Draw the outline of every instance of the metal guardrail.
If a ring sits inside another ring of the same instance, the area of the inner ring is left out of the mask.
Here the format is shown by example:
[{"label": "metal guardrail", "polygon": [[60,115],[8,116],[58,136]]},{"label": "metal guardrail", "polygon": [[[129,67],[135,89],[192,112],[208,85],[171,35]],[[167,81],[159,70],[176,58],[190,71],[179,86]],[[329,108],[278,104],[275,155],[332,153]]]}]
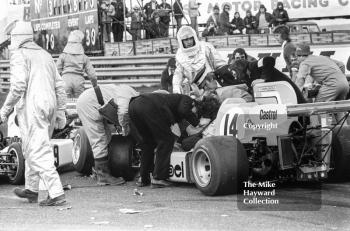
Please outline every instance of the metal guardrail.
[{"label": "metal guardrail", "polygon": [[[134,87],[149,86],[159,85],[162,71],[165,67],[168,59],[174,55],[153,55],[151,56],[143,56],[111,57],[90,57],[91,62],[94,67],[100,84],[127,84]],[[4,92],[8,91],[10,84],[10,64],[9,60],[0,60],[0,90]],[[91,87],[90,81],[85,81],[85,87],[87,88]]]}]

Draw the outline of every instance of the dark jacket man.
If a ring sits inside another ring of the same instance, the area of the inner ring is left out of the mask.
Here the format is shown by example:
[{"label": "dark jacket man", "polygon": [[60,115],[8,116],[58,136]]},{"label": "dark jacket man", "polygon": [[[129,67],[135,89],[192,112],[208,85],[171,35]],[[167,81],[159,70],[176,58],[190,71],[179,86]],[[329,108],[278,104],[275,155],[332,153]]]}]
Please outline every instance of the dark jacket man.
[{"label": "dark jacket man", "polygon": [[253,16],[250,10],[247,10],[246,15],[246,16],[243,20],[244,24],[246,28],[246,34],[252,34],[257,33],[256,26],[256,20],[255,16]]},{"label": "dark jacket man", "polygon": [[[114,6],[115,10],[115,15],[113,21],[114,22],[112,26],[113,35],[115,43],[116,42],[122,42],[123,40],[124,22],[124,6],[122,0],[118,0],[115,2],[110,3]],[[126,14],[127,13],[127,9],[125,9]]]},{"label": "dark jacket man", "polygon": [[174,15],[177,25],[177,31],[179,30],[182,25],[182,18],[184,17],[183,12],[183,8],[182,4],[180,0],[175,0],[174,4],[173,5],[173,11]]},{"label": "dark jacket man", "polygon": [[265,15],[265,19],[267,23],[267,26],[270,27],[271,27],[274,21],[273,15],[267,12],[266,13],[266,9],[264,5],[260,5],[259,12],[255,15],[256,21],[256,25],[255,27],[259,29],[260,28],[265,28],[261,26],[260,18],[261,14],[264,14]]},{"label": "dark jacket man", "polygon": [[152,38],[151,37],[150,32],[150,28],[152,23],[153,17],[153,13],[157,8],[158,10],[158,2],[157,4],[156,0],[151,0],[151,1],[145,4],[144,7],[144,12],[146,16],[145,25],[146,39]]},{"label": "dark jacket man", "polygon": [[277,8],[273,11],[274,22],[274,26],[282,25],[289,21],[289,17],[287,11],[285,10],[282,2],[278,2],[277,4]]},{"label": "dark jacket man", "polygon": [[[169,169],[171,152],[174,146],[175,138],[171,128],[175,123],[179,123],[183,119],[185,119],[194,126],[198,125],[199,121],[195,113],[195,101],[190,97],[186,95],[176,94],[147,93],[131,100],[129,107],[129,115],[136,129],[142,138],[140,145],[142,153],[141,158],[141,169],[140,167],[141,182],[145,185],[150,184],[150,173],[153,171],[154,182],[157,182],[157,185],[168,186],[165,180],[169,177]],[[154,162],[154,151],[156,148],[156,156]],[[154,164],[154,171],[153,168],[153,162]]]},{"label": "dark jacket man", "polygon": [[222,13],[220,13],[219,20],[219,27],[221,32],[225,34],[232,34],[232,31],[233,27],[230,23],[229,18],[229,13],[225,10],[224,9]]},{"label": "dark jacket man", "polygon": [[160,16],[160,20],[167,28],[165,34],[165,36],[169,36],[168,35],[170,20],[170,14],[169,14],[171,11],[171,5],[167,3],[164,0],[162,3],[158,5],[158,9],[167,10],[167,13],[165,13],[161,15]]}]

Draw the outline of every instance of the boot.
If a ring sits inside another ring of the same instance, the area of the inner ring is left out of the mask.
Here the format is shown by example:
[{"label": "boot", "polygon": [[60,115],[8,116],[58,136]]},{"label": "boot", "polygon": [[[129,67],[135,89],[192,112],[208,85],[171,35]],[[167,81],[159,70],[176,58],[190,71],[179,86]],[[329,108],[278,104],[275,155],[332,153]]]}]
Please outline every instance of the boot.
[{"label": "boot", "polygon": [[118,177],[118,178],[112,176],[111,173],[109,166],[109,163],[107,158],[102,158],[98,159],[95,159],[95,169],[97,177],[97,184],[102,186],[107,185],[120,185],[125,183],[125,181],[122,177]]},{"label": "boot", "polygon": [[39,203],[40,206],[58,206],[62,205],[66,203],[65,196],[64,194],[61,195],[57,197],[53,198],[52,198],[48,196],[47,199],[44,200]]},{"label": "boot", "polygon": [[38,193],[36,192],[34,192],[28,189],[24,189],[16,188],[14,190],[14,194],[19,197],[22,198],[27,198],[30,204],[31,203],[37,203],[38,201]]},{"label": "boot", "polygon": [[153,188],[157,188],[172,187],[173,185],[172,183],[166,180],[162,180],[152,179],[151,182],[151,187]]}]

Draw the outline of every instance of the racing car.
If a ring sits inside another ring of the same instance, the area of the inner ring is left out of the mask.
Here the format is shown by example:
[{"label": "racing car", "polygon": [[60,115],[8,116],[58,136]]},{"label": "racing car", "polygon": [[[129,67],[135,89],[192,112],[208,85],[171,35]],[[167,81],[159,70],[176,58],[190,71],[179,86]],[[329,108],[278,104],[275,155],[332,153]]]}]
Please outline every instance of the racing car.
[{"label": "racing car", "polygon": [[[329,113],[348,111],[350,104],[348,100],[329,103],[319,103],[297,104],[296,94],[291,86],[285,82],[275,82],[271,83],[259,83],[254,86],[254,94],[255,102],[246,103],[243,99],[230,98],[223,101],[214,124],[215,130],[214,136],[202,138],[191,151],[187,152],[174,148],[171,156],[170,175],[169,181],[194,183],[201,192],[210,196],[225,194],[237,193],[241,190],[243,182],[263,179],[285,181],[289,180],[298,181],[316,181],[329,180],[336,181],[343,180],[350,172],[350,126],[345,124],[346,115],[341,121],[334,125],[327,123]],[[114,176],[122,176],[129,180],[133,178],[138,167],[140,154],[131,138],[113,134],[109,152]],[[83,128],[79,128],[73,144],[73,162],[77,171],[90,174],[93,163],[92,151]],[[309,116],[316,122],[305,122]]]}]

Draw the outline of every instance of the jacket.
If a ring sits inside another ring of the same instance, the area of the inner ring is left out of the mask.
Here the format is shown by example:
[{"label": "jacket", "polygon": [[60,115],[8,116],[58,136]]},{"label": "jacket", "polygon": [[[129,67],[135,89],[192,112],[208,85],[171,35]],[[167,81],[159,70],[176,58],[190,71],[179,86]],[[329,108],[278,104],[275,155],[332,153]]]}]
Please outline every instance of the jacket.
[{"label": "jacket", "polygon": [[231,22],[231,24],[235,25],[237,27],[233,28],[235,30],[236,29],[240,30],[241,33],[242,31],[245,27],[244,23],[242,18],[238,17],[240,18],[233,18]]},{"label": "jacket", "polygon": [[[289,17],[287,11],[282,8],[282,9],[275,8],[277,9],[273,10],[274,24],[275,26],[282,25],[289,21]],[[277,5],[277,7],[280,5],[282,5],[283,8],[283,3],[279,2]],[[279,21],[276,19],[280,19],[280,21]]]},{"label": "jacket", "polygon": [[82,77],[84,76],[84,73],[87,73],[89,80],[96,79],[97,82],[97,76],[89,58],[84,54],[80,55],[76,55],[64,53],[62,53],[59,57],[56,64],[58,72],[62,75],[68,74],[69,73],[78,75]]},{"label": "jacket", "polygon": [[153,12],[157,9],[158,9],[158,4],[159,3],[155,2],[155,7],[153,10],[152,6],[152,2],[149,2],[145,4],[144,7],[145,13],[148,21],[149,19],[150,21]]},{"label": "jacket", "polygon": [[173,94],[151,93],[147,93],[140,96],[148,99],[152,101],[153,105],[160,109],[159,111],[163,112],[161,116],[165,116],[170,124],[173,124],[181,122],[184,119],[194,126],[198,126],[199,120],[196,115],[192,112],[192,108],[194,105],[194,100],[190,96],[178,94]]},{"label": "jacket", "polygon": [[255,29],[256,29],[256,20],[255,16],[248,17],[246,16],[243,21],[245,26],[248,30]]},{"label": "jacket", "polygon": [[170,4],[166,3],[162,4],[164,3],[158,5],[158,9],[164,9],[169,10],[167,15],[163,16],[160,16],[160,21],[161,21],[166,24],[168,25],[170,22],[170,15],[169,13],[171,12],[171,8]]},{"label": "jacket", "polygon": [[142,22],[141,18],[145,16],[143,12],[139,11],[140,12],[132,12],[131,15],[131,24],[130,26],[131,30],[138,30],[142,28]]},{"label": "jacket", "polygon": [[[265,18],[268,23],[269,23],[269,27],[271,27],[274,22],[274,20],[273,15],[267,12],[265,12]],[[259,24],[260,14],[262,13],[258,12],[255,16],[256,20],[255,27],[258,28],[259,28]]]},{"label": "jacket", "polygon": [[[10,80],[11,84],[9,92],[1,110],[0,115],[3,122],[6,119],[16,105],[16,110],[21,129],[21,137],[25,143],[32,138],[32,134],[34,126],[42,126],[39,124],[42,120],[49,123],[50,134],[52,132],[55,121],[57,111],[64,111],[66,107],[66,93],[64,87],[64,82],[58,72],[55,63],[50,54],[33,42],[30,41],[23,44],[13,52],[10,59],[11,69],[11,75]],[[41,139],[41,137],[37,137],[36,141]],[[27,147],[23,147],[25,151]]]},{"label": "jacket", "polygon": [[230,24],[229,17],[229,13],[225,12],[227,11],[222,11],[224,12],[220,13],[219,20],[219,25],[220,25],[219,27],[222,33],[230,34],[232,30],[232,25]]},{"label": "jacket", "polygon": [[184,17],[183,12],[183,8],[182,4],[179,0],[175,0],[175,3],[173,5],[173,9],[174,17],[177,18],[182,18]]},{"label": "jacket", "polygon": [[208,19],[207,22],[207,26],[209,26],[211,22],[213,22],[217,28],[220,24],[219,21],[220,14],[211,14]]},{"label": "jacket", "polygon": [[291,64],[292,64],[291,59],[291,55],[293,55],[294,54],[296,50],[296,46],[291,42],[287,42],[283,48],[283,57],[286,63],[287,67],[287,68],[290,72]]}]

